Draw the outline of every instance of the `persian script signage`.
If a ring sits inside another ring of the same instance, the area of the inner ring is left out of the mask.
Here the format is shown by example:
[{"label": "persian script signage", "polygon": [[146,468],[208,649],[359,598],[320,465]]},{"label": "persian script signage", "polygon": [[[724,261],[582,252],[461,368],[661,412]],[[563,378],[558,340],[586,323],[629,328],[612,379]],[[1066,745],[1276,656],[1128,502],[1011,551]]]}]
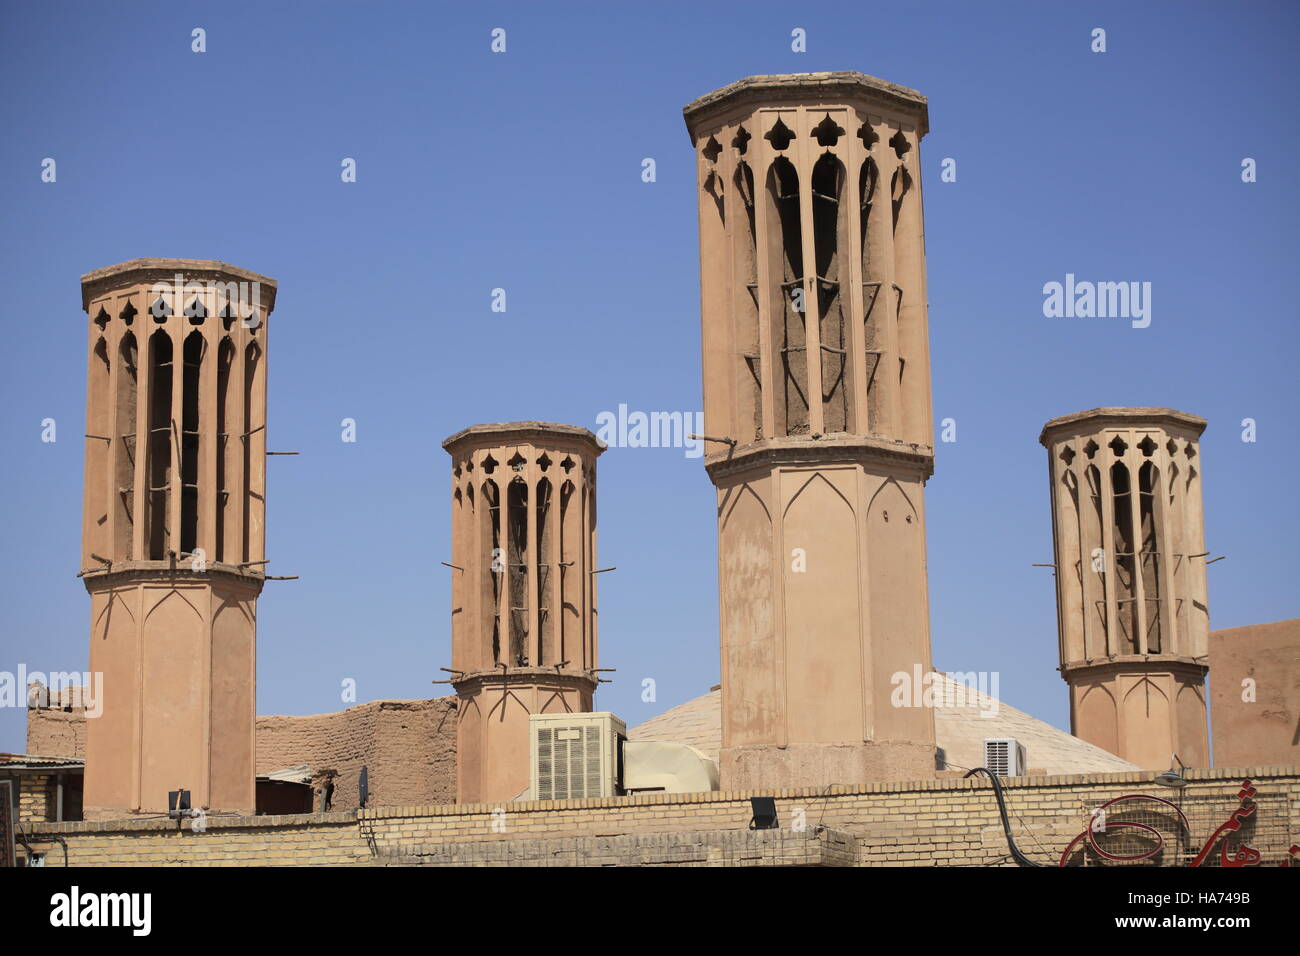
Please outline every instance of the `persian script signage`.
[{"label": "persian script signage", "polygon": [[[1059,866],[1083,863],[1137,863],[1166,855],[1166,837],[1162,829],[1176,831],[1177,847],[1171,855],[1176,859],[1192,858],[1185,864],[1190,867],[1214,866],[1229,867],[1255,866],[1261,864],[1261,852],[1247,844],[1248,835],[1242,828],[1257,822],[1256,788],[1245,779],[1237,796],[1240,803],[1208,837],[1193,856],[1192,828],[1182,808],[1168,799],[1147,794],[1126,794],[1110,800],[1093,810],[1087,827],[1067,845],[1059,860]],[[1291,845],[1282,866],[1291,866],[1300,861],[1300,845]]]}]

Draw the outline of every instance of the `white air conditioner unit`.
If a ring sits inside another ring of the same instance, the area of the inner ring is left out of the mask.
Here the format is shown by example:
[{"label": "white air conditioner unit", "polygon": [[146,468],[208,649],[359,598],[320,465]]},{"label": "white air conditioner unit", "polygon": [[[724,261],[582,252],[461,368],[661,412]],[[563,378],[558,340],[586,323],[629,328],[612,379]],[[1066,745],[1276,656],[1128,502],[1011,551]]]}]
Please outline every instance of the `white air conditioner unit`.
[{"label": "white air conditioner unit", "polygon": [[620,773],[621,741],[626,738],[626,727],[623,721],[609,712],[581,713],[533,714],[529,720],[531,767],[531,798],[537,800],[577,799],[618,795]]},{"label": "white air conditioner unit", "polygon": [[1026,775],[1027,770],[1025,746],[1014,738],[994,738],[984,740],[984,766],[995,775],[1001,777],[1014,777]]}]

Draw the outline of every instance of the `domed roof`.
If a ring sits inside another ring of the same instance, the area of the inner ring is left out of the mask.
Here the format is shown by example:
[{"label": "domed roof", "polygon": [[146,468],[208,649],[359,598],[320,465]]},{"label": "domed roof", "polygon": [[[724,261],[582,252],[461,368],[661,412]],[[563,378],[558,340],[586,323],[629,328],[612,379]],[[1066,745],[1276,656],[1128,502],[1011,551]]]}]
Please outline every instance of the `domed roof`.
[{"label": "domed roof", "polygon": [[[936,769],[964,770],[983,765],[983,741],[987,738],[1014,738],[1025,746],[1028,768],[1050,775],[1136,771],[1142,768],[940,673],[935,687],[937,699],[952,702],[935,707],[935,725],[937,752]],[[719,757],[721,736],[721,689],[715,689],[629,729],[629,739],[674,741],[691,745],[716,761]]]}]

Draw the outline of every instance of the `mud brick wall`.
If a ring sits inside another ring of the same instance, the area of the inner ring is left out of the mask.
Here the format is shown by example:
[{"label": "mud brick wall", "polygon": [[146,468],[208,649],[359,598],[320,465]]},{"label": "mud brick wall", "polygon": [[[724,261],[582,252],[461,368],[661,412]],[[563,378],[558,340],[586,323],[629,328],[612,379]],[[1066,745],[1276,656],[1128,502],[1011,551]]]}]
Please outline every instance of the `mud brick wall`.
[{"label": "mud brick wall", "polygon": [[369,806],[449,803],[456,799],[456,697],[427,700],[369,702],[337,713],[303,716],[261,716],[257,718],[256,765],[258,774],[307,763],[316,776],[325,771],[335,771],[332,810],[355,809],[359,804],[359,777],[362,766],[368,768]]},{"label": "mud brick wall", "polygon": [[35,755],[83,758],[85,753],[85,717],[83,708],[63,708],[50,706],[28,709],[26,753]]},{"label": "mud brick wall", "polygon": [[[359,777],[362,766],[368,767],[369,806],[449,803],[456,799],[456,696],[425,700],[387,700],[365,703],[340,712],[305,716],[259,715],[256,724],[256,769],[259,774],[306,764],[318,778],[325,771],[334,771],[332,809],[355,809],[359,803]],[[81,708],[42,707],[28,710],[27,752],[31,754],[85,757],[85,715]]]},{"label": "mud brick wall", "polygon": [[1209,643],[1209,663],[1212,676],[1209,699],[1214,731],[1214,757],[1219,763],[1241,765],[1300,763],[1300,662],[1300,618],[1211,632]]}]

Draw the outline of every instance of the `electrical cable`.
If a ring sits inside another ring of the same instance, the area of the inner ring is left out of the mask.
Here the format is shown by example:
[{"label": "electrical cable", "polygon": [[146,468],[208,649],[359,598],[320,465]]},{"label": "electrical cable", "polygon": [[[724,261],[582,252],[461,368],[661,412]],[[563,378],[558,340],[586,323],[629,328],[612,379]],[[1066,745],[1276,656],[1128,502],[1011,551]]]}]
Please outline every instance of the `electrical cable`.
[{"label": "electrical cable", "polygon": [[1012,835],[1006,810],[1005,802],[1000,779],[985,767],[970,769],[962,778],[968,778],[974,774],[982,772],[988,776],[992,784],[999,809],[1002,824],[1010,852],[1012,856],[1020,866],[1029,867],[1041,867],[1045,865],[1032,860],[1023,854],[1017,846]]}]

